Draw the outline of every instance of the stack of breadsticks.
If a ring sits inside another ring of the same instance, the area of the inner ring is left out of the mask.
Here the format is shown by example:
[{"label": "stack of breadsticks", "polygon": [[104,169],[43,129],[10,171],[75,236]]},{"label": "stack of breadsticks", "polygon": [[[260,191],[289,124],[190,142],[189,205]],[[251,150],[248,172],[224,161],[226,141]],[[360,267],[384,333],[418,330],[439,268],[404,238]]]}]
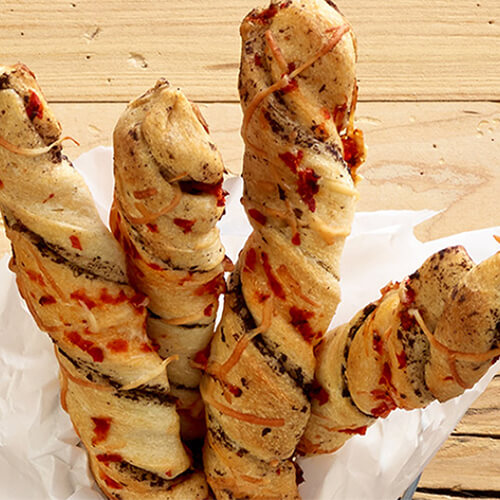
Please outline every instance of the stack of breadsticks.
[{"label": "stack of breadsticks", "polygon": [[[18,287],[39,327],[51,335],[60,367],[61,401],[86,449],[96,481],[109,499],[207,499],[298,499],[296,455],[334,452],[352,435],[365,433],[368,426],[397,408],[410,409],[455,397],[478,380],[500,353],[500,253],[476,266],[462,247],[450,247],[430,257],[414,274],[383,289],[381,298],[365,307],[347,324],[325,334],[339,302],[339,261],[358,199],[356,170],[364,159],[362,133],[353,127],[357,90],[355,74],[356,42],[350,25],[329,0],[281,0],[249,13],[241,25],[242,55],[239,87],[243,112],[242,135],[245,143],[243,204],[253,228],[230,277],[221,322],[213,336],[219,296],[226,291],[224,272],[229,269],[216,225],[224,210],[223,164],[198,108],[164,80],[128,105],[115,128],[115,190],[109,232],[98,217],[90,193],[62,151],[61,130],[31,72],[23,66],[0,67],[0,206],[13,250],[11,269],[16,273]],[[203,467],[195,460],[203,438]]]},{"label": "stack of breadsticks", "polygon": [[61,130],[32,74],[25,66],[12,67],[0,67],[0,207],[13,251],[10,267],[16,273],[18,287],[38,326],[51,336],[60,366],[61,404],[70,416],[76,431],[88,452],[91,467],[98,484],[109,498],[136,499],[207,498],[208,490],[203,474],[192,469],[192,460],[181,440],[177,400],[170,388],[166,370],[169,359],[162,359],[146,332],[148,298],[128,284],[124,254],[100,219],[89,191],[80,175],[61,152]]}]

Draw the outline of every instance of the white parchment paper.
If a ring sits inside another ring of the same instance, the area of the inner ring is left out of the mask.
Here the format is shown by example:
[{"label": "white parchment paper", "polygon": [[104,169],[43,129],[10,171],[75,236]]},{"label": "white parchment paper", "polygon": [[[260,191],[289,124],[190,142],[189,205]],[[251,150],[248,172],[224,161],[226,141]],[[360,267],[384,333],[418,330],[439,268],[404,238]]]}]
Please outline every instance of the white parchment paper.
[{"label": "white parchment paper", "polygon": [[[85,451],[80,448],[69,419],[60,406],[56,363],[51,342],[46,334],[38,330],[17,291],[14,277],[8,269],[8,256],[0,260],[0,500],[99,500],[104,498],[95,485],[88,470]],[[499,361],[477,385],[462,396],[443,404],[433,403],[426,409],[407,412],[397,410],[371,427],[365,436],[355,436],[339,451],[333,455],[300,460],[306,479],[300,490],[304,500],[395,500],[410,485],[445,440],[471,404],[480,394],[500,367]],[[492,236],[500,233],[500,227],[465,233],[423,244],[413,236],[413,227],[436,213],[431,211],[385,211],[372,213],[358,213],[343,255],[341,276],[343,298],[333,324],[339,324],[349,320],[354,313],[379,295],[379,289],[391,280],[399,280],[416,269],[430,254],[448,245],[463,244],[477,263],[500,249]],[[102,216],[106,222],[112,193],[112,149],[101,147],[81,156],[76,164],[90,186]],[[225,187],[231,192],[227,206],[227,213],[221,224],[221,231],[228,254],[234,261],[251,229],[239,202],[241,191],[241,179],[230,179]]]}]

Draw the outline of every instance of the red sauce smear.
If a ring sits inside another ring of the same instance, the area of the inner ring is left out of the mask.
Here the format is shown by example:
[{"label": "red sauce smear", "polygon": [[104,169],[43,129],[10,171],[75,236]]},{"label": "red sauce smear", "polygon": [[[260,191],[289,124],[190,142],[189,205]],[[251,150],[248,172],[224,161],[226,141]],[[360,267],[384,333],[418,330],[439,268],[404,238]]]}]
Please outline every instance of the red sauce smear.
[{"label": "red sauce smear", "polygon": [[70,298],[79,302],[83,302],[86,306],[88,309],[92,309],[97,306],[97,303],[92,299],[88,297],[83,289],[78,289],[80,290],[75,291],[70,294]]},{"label": "red sauce smear", "polygon": [[351,429],[342,429],[337,432],[339,432],[354,435],[358,434],[359,435],[365,435],[367,430],[367,426],[363,426],[359,427]]},{"label": "red sauce smear", "polygon": [[94,424],[94,436],[91,443],[95,446],[95,445],[106,440],[109,432],[112,420],[110,417],[90,417]]},{"label": "red sauce smear", "polygon": [[254,248],[250,248],[247,253],[245,259],[245,269],[254,272],[256,267],[257,256],[256,252]]},{"label": "red sauce smear", "polygon": [[416,323],[416,320],[413,315],[409,314],[409,313],[406,309],[399,312],[400,322],[401,320],[401,325],[403,329],[408,330],[413,327]]},{"label": "red sauce smear", "polygon": [[179,285],[181,286],[185,285],[183,284],[192,280],[192,272],[188,272],[188,273],[185,277],[180,280],[179,281]]},{"label": "red sauce smear", "polygon": [[286,299],[285,293],[281,284],[274,275],[271,267],[269,261],[269,257],[267,253],[261,251],[261,254],[264,271],[266,275],[271,289],[276,296],[282,300]]},{"label": "red sauce smear", "polygon": [[410,285],[406,284],[405,287],[402,302],[402,304],[406,306],[410,306],[415,300],[416,296],[416,292],[412,289]]},{"label": "red sauce smear", "polygon": [[158,233],[159,231],[157,224],[151,223],[147,223],[146,226],[149,230],[150,231],[154,233]]},{"label": "red sauce smear", "polygon": [[329,399],[329,395],[327,391],[322,387],[316,379],[313,382],[310,394],[311,399],[315,399],[318,400],[320,406],[321,406],[327,403]]},{"label": "red sauce smear", "polygon": [[105,474],[103,473],[101,473],[101,477],[104,481],[108,487],[115,489],[121,489],[123,488],[121,484],[111,478]]},{"label": "red sauce smear", "polygon": [[214,306],[213,304],[209,304],[204,310],[204,315],[208,317],[211,317],[213,313]]},{"label": "red sauce smear", "polygon": [[277,14],[278,10],[277,6],[275,4],[271,4],[270,7],[260,12],[256,11],[252,11],[248,16],[252,21],[261,23],[262,24],[268,24],[273,17]]},{"label": "red sauce smear", "polygon": [[82,250],[82,246],[80,241],[78,237],[74,235],[73,235],[69,238],[71,242],[73,248],[80,250]]},{"label": "red sauce smear", "polygon": [[30,95],[28,104],[26,107],[26,111],[28,116],[31,121],[35,118],[42,119],[43,115],[43,108],[42,103],[40,99],[36,93],[30,90]]},{"label": "red sauce smear", "polygon": [[325,107],[324,107],[320,109],[321,113],[325,119],[326,120],[332,119],[331,118],[332,116],[329,110]]},{"label": "red sauce smear", "polygon": [[380,355],[382,355],[383,351],[383,343],[382,339],[379,335],[375,333],[373,336],[373,349]]},{"label": "red sauce smear", "polygon": [[70,332],[65,332],[65,335],[68,340],[69,341],[78,347],[83,351],[87,353],[93,358],[94,362],[102,362],[104,359],[104,354],[101,348],[97,347],[94,343],[88,340],[83,339],[75,330]]},{"label": "red sauce smear", "polygon": [[301,309],[293,305],[289,310],[291,318],[291,323],[307,342],[310,343],[316,336],[315,332],[312,329],[309,321],[315,314],[314,312]]},{"label": "red sauce smear", "polygon": [[109,350],[116,353],[120,353],[127,352],[128,350],[128,341],[123,339],[116,339],[107,343],[106,345]]},{"label": "red sauce smear", "polygon": [[396,407],[396,406],[392,400],[390,401],[381,403],[380,405],[370,410],[370,412],[374,417],[379,418],[386,418],[390,413],[392,411],[397,408]]},{"label": "red sauce smear", "polygon": [[253,208],[248,210],[248,212],[249,216],[255,220],[260,224],[265,225],[267,221],[267,217],[258,210]]},{"label": "red sauce smear", "polygon": [[171,472],[173,471],[167,470],[165,473],[167,477],[172,477],[173,473]]},{"label": "red sauce smear", "polygon": [[392,384],[392,374],[390,366],[387,362],[385,364],[384,362],[382,374],[380,379],[379,382],[380,385],[384,385],[391,386]]},{"label": "red sauce smear", "polygon": [[123,290],[120,290],[119,294],[115,297],[109,293],[107,289],[103,288],[101,291],[100,295],[100,299],[103,303],[116,305],[127,301],[128,297],[127,296]]},{"label": "red sauce smear", "polygon": [[402,353],[396,354],[396,355],[398,362],[398,368],[400,369],[404,369],[407,365],[407,357],[405,351],[400,352]]},{"label": "red sauce smear", "polygon": [[257,299],[259,303],[262,303],[266,301],[270,296],[269,294],[265,294],[259,291],[256,291],[255,294]]},{"label": "red sauce smear", "polygon": [[151,342],[151,345],[145,342],[141,344],[141,351],[145,353],[153,352],[157,352],[158,351],[160,346],[157,344],[153,342]]},{"label": "red sauce smear", "polygon": [[210,344],[208,344],[205,348],[201,350],[196,353],[193,359],[194,364],[195,363],[204,370],[206,370],[208,364],[208,360],[210,355]]},{"label": "red sauce smear", "polygon": [[97,303],[86,295],[85,291],[82,289],[78,289],[80,290],[75,291],[70,294],[70,298],[79,302],[83,302],[89,310],[97,306]]},{"label": "red sauce smear", "polygon": [[298,89],[298,83],[296,79],[291,79],[288,84],[280,89],[280,92],[283,94],[289,93],[294,91]]},{"label": "red sauce smear", "polygon": [[45,283],[42,275],[39,273],[35,271],[30,270],[26,270],[26,274],[27,274],[30,280],[38,284],[43,287],[45,286]]},{"label": "red sauce smear", "polygon": [[0,189],[4,188],[4,184],[2,180],[0,180]]},{"label": "red sauce smear", "polygon": [[51,193],[42,203],[44,204],[53,198],[54,198],[55,194],[53,193]]},{"label": "red sauce smear", "polygon": [[454,377],[452,376],[447,376],[443,378],[443,381],[450,381],[454,380]]},{"label": "red sauce smear", "polygon": [[41,306],[50,305],[56,303],[56,299],[51,295],[46,295],[48,296],[43,296],[39,299],[39,303]]},{"label": "red sauce smear", "polygon": [[350,136],[345,135],[341,136],[344,152],[344,159],[351,171],[354,171],[363,163],[364,159],[363,134],[360,130],[356,129]]},{"label": "red sauce smear", "polygon": [[297,245],[295,246],[300,246],[301,242],[301,238],[299,233],[295,233],[292,238],[292,244]]},{"label": "red sauce smear", "polygon": [[190,233],[192,230],[192,228],[196,221],[194,220],[189,220],[180,218],[176,218],[174,219],[173,220],[174,224],[181,228],[182,229],[184,234]]},{"label": "red sauce smear", "polygon": [[137,199],[143,200],[151,197],[155,196],[158,192],[156,188],[149,188],[142,190],[133,192],[133,196]]},{"label": "red sauce smear", "polygon": [[142,312],[148,301],[147,297],[144,293],[136,292],[130,299],[130,303],[140,312]]},{"label": "red sauce smear", "polygon": [[217,206],[221,207],[225,205],[225,198],[229,193],[222,188],[223,179],[221,179],[217,184],[211,184],[194,181],[180,181],[179,184],[181,191],[188,194],[210,194],[215,196],[217,200]]},{"label": "red sauce smear", "polygon": [[200,296],[207,294],[213,295],[217,297],[222,293],[224,293],[226,289],[226,284],[224,280],[223,273],[221,273],[208,282],[202,285],[195,290],[195,295]]},{"label": "red sauce smear", "polygon": [[[375,417],[379,417],[384,418],[388,416],[391,411],[397,408],[396,404],[390,395],[386,390],[376,389],[370,392],[375,399],[383,401],[378,406],[370,410],[371,414]],[[384,363],[382,374],[378,384],[392,387],[392,375],[390,367],[388,363]]]},{"label": "red sauce smear", "polygon": [[163,270],[162,266],[159,265],[155,263],[149,262],[148,261],[147,266],[156,271],[161,271]]},{"label": "red sauce smear", "polygon": [[286,152],[278,155],[279,157],[294,174],[296,174],[299,166],[303,160],[304,154],[303,150],[299,150],[296,155],[290,152]]},{"label": "red sauce smear", "polygon": [[313,169],[307,167],[307,169],[298,171],[298,190],[297,190],[303,201],[307,205],[311,212],[315,212],[316,208],[316,202],[314,196],[319,192],[319,188],[318,181],[321,177],[315,173]]},{"label": "red sauce smear", "polygon": [[226,386],[231,394],[236,397],[240,397],[242,393],[242,389],[234,385],[229,383],[225,383],[224,385]]},{"label": "red sauce smear", "polygon": [[255,53],[254,58],[255,65],[259,67],[262,67],[262,60],[261,56],[257,53]]},{"label": "red sauce smear", "polygon": [[110,454],[104,453],[106,454],[99,454],[96,456],[97,460],[107,465],[112,462],[120,462],[124,459],[121,455],[117,454]]}]

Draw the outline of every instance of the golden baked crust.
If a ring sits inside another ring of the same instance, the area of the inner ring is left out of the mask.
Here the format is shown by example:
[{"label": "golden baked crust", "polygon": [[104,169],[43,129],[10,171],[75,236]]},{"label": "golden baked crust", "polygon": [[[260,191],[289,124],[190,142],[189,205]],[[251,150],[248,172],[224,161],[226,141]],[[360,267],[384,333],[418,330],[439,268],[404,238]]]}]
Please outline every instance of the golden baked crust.
[{"label": "golden baked crust", "polygon": [[[246,145],[243,166],[244,188],[243,203],[254,230],[243,248],[227,294],[222,321],[214,338],[201,390],[207,409],[207,436],[204,461],[208,481],[218,498],[298,498],[295,468],[290,460],[310,415],[309,391],[315,370],[314,349],[328,326],[339,300],[338,274],[340,254],[352,220],[357,192],[355,188],[355,170],[362,156],[360,134],[352,130],[356,88],[354,37],[348,24],[338,11],[322,0],[272,2],[266,9],[252,11],[241,25],[242,53],[239,89],[243,111],[242,135]],[[351,164],[346,163],[344,145],[358,138],[356,153]]]},{"label": "golden baked crust", "polygon": [[160,355],[164,358],[175,356],[168,368],[171,392],[177,399],[183,438],[189,440],[205,437],[203,404],[198,389],[201,373],[193,364],[197,354],[205,349],[212,337],[218,306],[218,297],[225,289],[224,274],[224,251],[216,224],[223,214],[225,193],[222,188],[224,168],[219,152],[210,139],[207,126],[197,107],[188,101],[181,91],[172,87],[164,80],[160,80],[154,87],[130,103],[119,119],[114,132],[114,158],[115,192],[110,222],[114,234],[127,254],[127,271],[132,284],[149,297],[148,335],[158,346]]},{"label": "golden baked crust", "polygon": [[394,408],[411,409],[424,407],[435,399],[444,401],[461,394],[477,382],[500,353],[498,327],[500,323],[500,253],[475,266],[463,247],[450,247],[434,254],[414,273],[399,283],[389,283],[378,301],[365,307],[351,322],[336,329],[327,336],[317,351],[316,392],[312,409],[312,415],[298,449],[304,455],[332,452],[341,447],[352,435],[365,433],[367,428],[379,417],[385,418]]},{"label": "golden baked crust", "polygon": [[158,498],[180,498],[168,492],[180,481],[186,479],[184,488],[193,488],[193,498],[207,496],[206,484],[200,486],[199,474],[181,475],[191,467],[191,460],[180,439],[180,427],[175,401],[170,392],[164,361],[155,351],[145,331],[147,298],[127,284],[124,256],[119,246],[100,219],[89,191],[79,174],[63,154],[59,143],[60,127],[51,112],[32,73],[24,66],[0,67],[0,206],[13,249],[11,268],[16,274],[18,287],[38,326],[49,334],[54,343],[60,365],[61,403],[70,415],[76,431],[87,450],[98,482],[110,498],[139,498],[126,492],[140,491],[160,493]]}]

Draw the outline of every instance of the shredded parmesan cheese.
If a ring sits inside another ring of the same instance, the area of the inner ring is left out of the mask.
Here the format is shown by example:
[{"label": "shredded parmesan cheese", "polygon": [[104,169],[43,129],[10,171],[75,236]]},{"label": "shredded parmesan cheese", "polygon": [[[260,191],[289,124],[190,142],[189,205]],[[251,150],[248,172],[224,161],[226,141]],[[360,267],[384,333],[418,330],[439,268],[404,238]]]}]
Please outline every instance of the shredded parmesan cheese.
[{"label": "shredded parmesan cheese", "polygon": [[[171,362],[179,359],[179,355],[173,355],[165,359],[156,369],[134,381],[121,387],[120,390],[127,391],[131,390],[143,385],[159,376],[164,373],[166,373],[166,368]],[[169,390],[168,377],[167,379],[167,391]]]},{"label": "shredded parmesan cheese", "polygon": [[350,230],[342,227],[336,228],[331,227],[326,224],[320,219],[316,216],[313,216],[311,226],[313,226],[324,241],[328,245],[332,245],[337,239],[346,237],[350,235]]},{"label": "shredded parmesan cheese", "polygon": [[62,137],[51,144],[45,147],[37,148],[24,148],[20,146],[15,145],[7,141],[7,140],[0,136],[0,146],[6,149],[12,153],[28,157],[33,157],[40,156],[47,153],[56,146],[60,145],[63,141],[70,140],[78,146],[80,146],[79,142],[69,136]]},{"label": "shredded parmesan cheese", "polygon": [[496,348],[484,353],[469,353],[457,351],[450,349],[438,341],[433,334],[428,328],[423,319],[420,313],[417,309],[412,309],[408,312],[413,315],[432,346],[443,354],[447,359],[451,373],[456,382],[464,389],[468,389],[469,387],[460,377],[456,368],[456,360],[480,363],[486,362],[500,355],[500,347]]},{"label": "shredded parmesan cheese", "polygon": [[273,418],[261,417],[256,415],[240,412],[224,405],[214,400],[211,395],[205,395],[205,402],[208,403],[221,413],[222,413],[228,416],[254,425],[258,425],[270,427],[281,427],[285,425],[285,422],[283,418]]},{"label": "shredded parmesan cheese", "polygon": [[129,215],[128,218],[132,223],[137,224],[146,224],[152,222],[171,211],[178,205],[182,197],[182,193],[179,187],[175,186],[176,192],[171,202],[165,207],[159,211],[155,213],[151,212],[144,207],[141,203],[136,202],[134,205],[137,210],[144,216],[142,217],[134,217]]}]

